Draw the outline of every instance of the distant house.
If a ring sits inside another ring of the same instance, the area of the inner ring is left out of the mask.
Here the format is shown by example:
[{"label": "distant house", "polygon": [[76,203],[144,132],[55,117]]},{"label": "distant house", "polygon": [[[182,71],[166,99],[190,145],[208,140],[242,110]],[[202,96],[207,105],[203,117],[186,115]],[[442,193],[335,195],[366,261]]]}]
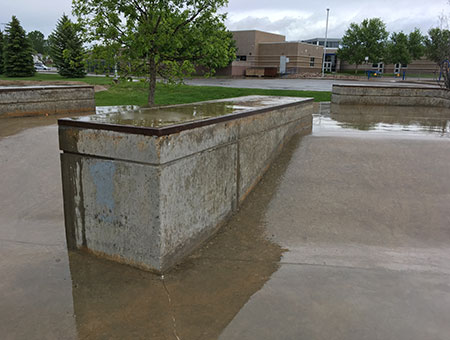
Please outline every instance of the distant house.
[{"label": "distant house", "polygon": [[322,68],[323,46],[313,46],[304,42],[294,41],[286,41],[285,36],[277,34],[255,30],[246,30],[244,31],[232,31],[233,37],[236,42],[237,49],[236,58],[228,67],[218,71],[218,75],[236,76],[253,75],[264,75],[264,71],[271,73],[307,74],[316,74],[320,73]]}]

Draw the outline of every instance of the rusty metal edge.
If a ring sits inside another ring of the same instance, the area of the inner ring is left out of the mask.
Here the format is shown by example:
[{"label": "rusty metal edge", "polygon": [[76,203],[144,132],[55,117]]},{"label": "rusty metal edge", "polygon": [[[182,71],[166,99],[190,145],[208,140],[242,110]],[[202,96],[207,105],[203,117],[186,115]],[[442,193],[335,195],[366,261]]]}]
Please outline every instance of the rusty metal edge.
[{"label": "rusty metal edge", "polygon": [[281,109],[300,105],[306,103],[313,102],[315,98],[301,98],[303,99],[296,102],[271,106],[263,108],[211,118],[169,126],[158,128],[142,127],[127,125],[75,121],[68,118],[58,119],[58,126],[78,127],[79,128],[103,130],[151,136],[155,136],[159,137],[181,132],[182,131],[210,125],[233,120],[246,117],[271,111],[275,109]]}]

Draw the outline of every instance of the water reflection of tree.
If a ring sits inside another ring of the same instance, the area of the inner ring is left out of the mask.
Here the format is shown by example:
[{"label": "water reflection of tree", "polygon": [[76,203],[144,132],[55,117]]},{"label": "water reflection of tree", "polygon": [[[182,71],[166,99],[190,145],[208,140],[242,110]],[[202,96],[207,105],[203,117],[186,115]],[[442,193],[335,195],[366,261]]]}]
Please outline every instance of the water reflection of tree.
[{"label": "water reflection of tree", "polygon": [[396,125],[402,128],[402,130],[418,130],[432,132],[439,132],[442,134],[448,133],[450,118],[450,110],[442,108],[416,107],[382,106],[346,105],[332,105],[330,116],[333,120],[337,121],[341,127],[366,131],[375,130],[380,129],[380,125],[387,125],[391,126]]},{"label": "water reflection of tree", "polygon": [[90,117],[91,121],[102,123],[118,125],[128,125],[142,127],[159,127],[173,125],[191,121],[205,119],[226,115],[236,111],[231,102],[218,102],[214,103],[194,104],[168,107],[136,109],[135,106],[128,110],[127,107],[118,107],[112,111],[106,112]]}]

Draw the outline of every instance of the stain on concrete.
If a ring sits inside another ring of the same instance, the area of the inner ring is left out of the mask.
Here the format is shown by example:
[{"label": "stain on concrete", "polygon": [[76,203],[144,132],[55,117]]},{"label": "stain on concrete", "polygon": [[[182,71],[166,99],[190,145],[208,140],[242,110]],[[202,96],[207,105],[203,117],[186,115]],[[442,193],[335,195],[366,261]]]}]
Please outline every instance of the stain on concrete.
[{"label": "stain on concrete", "polygon": [[113,162],[96,162],[89,164],[88,168],[93,184],[95,187],[95,201],[97,206],[106,212],[98,217],[107,222],[113,223],[112,213],[115,211],[115,184],[114,178],[116,174],[116,164]]}]

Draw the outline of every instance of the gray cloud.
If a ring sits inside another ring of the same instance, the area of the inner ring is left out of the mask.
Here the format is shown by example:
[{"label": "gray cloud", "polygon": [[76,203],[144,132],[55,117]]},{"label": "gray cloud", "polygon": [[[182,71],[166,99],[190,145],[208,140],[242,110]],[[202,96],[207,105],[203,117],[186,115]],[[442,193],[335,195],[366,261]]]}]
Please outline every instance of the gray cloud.
[{"label": "gray cloud", "polygon": [[[444,9],[448,13],[450,8],[446,0],[432,0],[427,2],[415,0],[379,0],[375,1],[353,0],[338,1],[320,0],[310,1],[288,0],[279,1],[267,0],[230,0],[228,7],[224,9],[228,13],[227,27],[232,30],[245,29],[258,29],[286,35],[288,40],[300,40],[324,35],[326,14],[326,8],[330,7],[329,37],[340,37],[351,22],[359,22],[368,17],[379,17],[383,19],[390,31],[403,31],[408,32],[418,26],[424,33],[430,28],[438,25],[438,17]],[[46,35],[50,34],[63,13],[71,14],[71,0],[42,0],[38,1],[26,0],[1,0],[0,23],[0,29],[4,28],[2,24],[10,21],[12,15],[17,15],[26,31],[39,30]]]},{"label": "gray cloud", "polygon": [[350,0],[337,2],[319,0],[305,3],[298,1],[285,0],[281,2],[248,0],[243,5],[242,2],[231,0],[228,7],[228,15],[227,26],[230,30],[257,29],[286,35],[288,40],[299,40],[325,36],[326,8],[330,8],[329,37],[341,37],[351,22],[360,22],[365,18],[379,17],[385,22],[389,31],[403,31],[408,32],[417,27],[424,33],[439,24],[438,18],[442,11],[449,11],[450,7],[446,0],[435,0],[431,3],[417,0],[398,0],[394,2],[385,0],[369,1]]},{"label": "gray cloud", "polygon": [[10,22],[13,15],[17,16],[22,25],[27,32],[35,30],[40,30],[46,37],[53,31],[59,18],[65,13],[70,16],[71,12],[71,0],[41,0],[37,1],[29,0],[1,0],[0,23],[0,29],[4,30],[4,23]]}]

